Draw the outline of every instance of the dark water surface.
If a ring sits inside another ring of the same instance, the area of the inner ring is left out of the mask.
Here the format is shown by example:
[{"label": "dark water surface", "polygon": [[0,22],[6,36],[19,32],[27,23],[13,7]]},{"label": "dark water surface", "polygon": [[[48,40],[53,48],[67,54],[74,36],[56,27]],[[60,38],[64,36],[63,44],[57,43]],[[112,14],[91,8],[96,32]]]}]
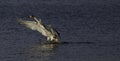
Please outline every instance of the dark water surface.
[{"label": "dark water surface", "polygon": [[[120,61],[120,1],[118,0],[0,0],[0,51],[0,61]],[[47,39],[46,38],[42,36],[42,35],[35,31],[33,31],[21,25],[17,22],[16,18],[22,18],[30,20],[32,20],[27,18],[27,16],[32,14],[42,19],[43,23],[46,24],[50,24],[58,30],[58,31],[61,35],[61,44],[40,44],[40,43],[45,41]]]}]

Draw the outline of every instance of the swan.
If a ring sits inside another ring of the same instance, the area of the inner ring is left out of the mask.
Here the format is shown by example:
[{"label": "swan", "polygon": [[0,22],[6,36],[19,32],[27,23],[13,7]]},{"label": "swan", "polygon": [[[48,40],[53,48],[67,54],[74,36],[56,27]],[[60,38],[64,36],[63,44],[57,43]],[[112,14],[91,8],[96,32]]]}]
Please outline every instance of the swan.
[{"label": "swan", "polygon": [[42,23],[41,19],[37,19],[36,17],[31,15],[32,16],[28,16],[31,18],[35,20],[36,21],[31,21],[20,19],[17,20],[21,23],[19,24],[22,24],[26,26],[26,27],[34,31],[38,31],[40,33],[44,36],[47,37],[47,41],[55,42],[59,42],[60,38],[60,34],[55,30],[57,29],[54,29],[51,25],[47,25]]}]

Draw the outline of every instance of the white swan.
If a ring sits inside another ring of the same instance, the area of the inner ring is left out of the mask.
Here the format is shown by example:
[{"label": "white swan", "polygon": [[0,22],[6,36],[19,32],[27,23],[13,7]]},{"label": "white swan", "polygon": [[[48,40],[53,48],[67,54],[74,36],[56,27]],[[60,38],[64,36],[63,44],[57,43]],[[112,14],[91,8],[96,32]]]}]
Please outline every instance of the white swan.
[{"label": "white swan", "polygon": [[40,32],[40,33],[46,37],[47,37],[47,40],[50,41],[55,42],[59,42],[60,37],[58,32],[52,27],[49,25],[42,24],[41,19],[37,19],[36,17],[32,16],[29,17],[32,18],[36,21],[27,21],[22,19],[18,19],[19,22],[32,30]]}]

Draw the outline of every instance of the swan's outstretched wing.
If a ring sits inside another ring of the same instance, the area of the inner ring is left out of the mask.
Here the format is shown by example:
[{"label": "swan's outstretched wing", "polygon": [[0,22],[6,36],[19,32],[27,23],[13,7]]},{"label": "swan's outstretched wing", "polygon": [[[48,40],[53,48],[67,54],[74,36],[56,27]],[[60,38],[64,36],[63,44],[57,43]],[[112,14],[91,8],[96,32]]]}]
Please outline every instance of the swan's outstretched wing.
[{"label": "swan's outstretched wing", "polygon": [[32,30],[37,30],[37,26],[38,27],[36,22],[34,21],[29,21],[21,19],[19,19],[17,20],[21,23],[19,24],[22,24],[31,29]]}]

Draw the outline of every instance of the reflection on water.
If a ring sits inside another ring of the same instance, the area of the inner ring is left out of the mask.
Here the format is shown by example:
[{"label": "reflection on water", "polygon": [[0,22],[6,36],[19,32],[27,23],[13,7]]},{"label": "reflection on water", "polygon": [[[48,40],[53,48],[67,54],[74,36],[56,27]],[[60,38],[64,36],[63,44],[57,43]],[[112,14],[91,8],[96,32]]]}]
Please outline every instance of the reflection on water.
[{"label": "reflection on water", "polygon": [[86,45],[90,44],[94,44],[91,42],[62,42],[60,43],[51,43],[53,44],[49,43],[43,43],[39,45],[29,46],[31,47],[26,47],[24,51],[25,52],[24,55],[25,56],[27,61],[54,61],[54,58],[56,54],[56,50],[58,46],[62,44],[62,45],[65,44],[88,44]]},{"label": "reflection on water", "polygon": [[27,61],[52,61],[52,58],[55,53],[55,48],[59,45],[57,44],[40,44],[42,45],[38,45],[25,48],[24,52],[23,50],[24,56],[25,56]]}]

